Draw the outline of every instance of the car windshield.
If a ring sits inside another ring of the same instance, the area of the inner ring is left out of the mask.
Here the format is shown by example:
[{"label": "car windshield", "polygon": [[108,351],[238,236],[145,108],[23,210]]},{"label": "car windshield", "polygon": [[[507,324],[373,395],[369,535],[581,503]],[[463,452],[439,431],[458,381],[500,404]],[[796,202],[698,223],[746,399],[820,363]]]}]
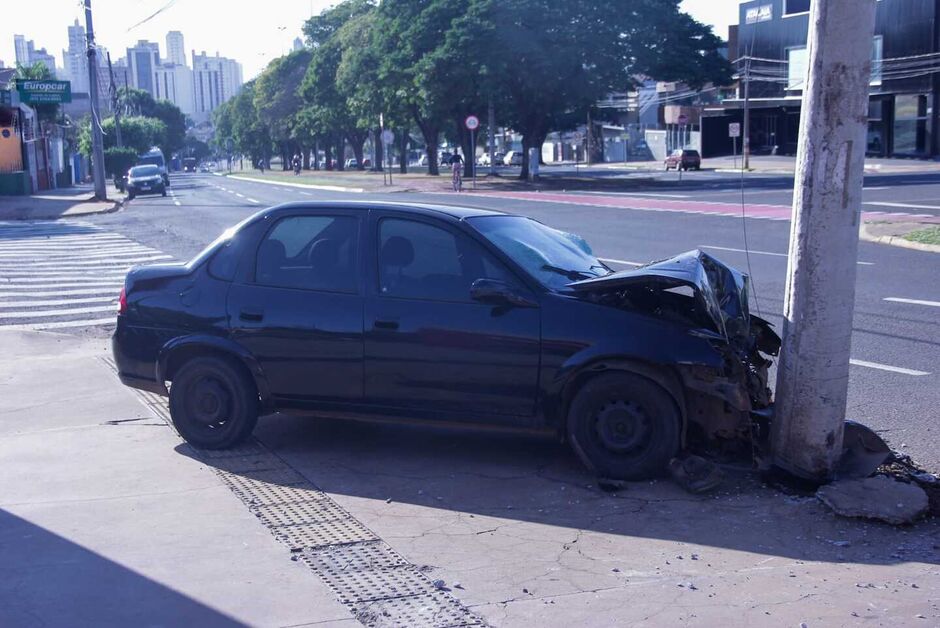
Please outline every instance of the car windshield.
[{"label": "car windshield", "polygon": [[467,221],[479,232],[542,284],[554,290],[560,290],[574,281],[608,275],[613,271],[593,255],[589,245],[581,237],[550,228],[532,219],[518,216],[484,216],[471,218]]},{"label": "car windshield", "polygon": [[129,174],[132,177],[140,177],[155,176],[159,174],[159,169],[157,166],[147,165],[145,166],[140,166],[134,167],[130,169]]}]

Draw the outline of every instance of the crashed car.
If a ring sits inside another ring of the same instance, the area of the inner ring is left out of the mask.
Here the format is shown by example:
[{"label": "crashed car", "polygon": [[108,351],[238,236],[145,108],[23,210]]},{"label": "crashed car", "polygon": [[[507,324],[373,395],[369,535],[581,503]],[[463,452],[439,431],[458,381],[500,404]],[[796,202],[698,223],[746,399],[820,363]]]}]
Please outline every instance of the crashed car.
[{"label": "crashed car", "polygon": [[567,441],[587,467],[604,478],[635,479],[659,475],[678,451],[748,444],[761,427],[771,402],[766,373],[780,340],[766,322],[748,312],[746,277],[699,250],[633,270],[615,272],[596,257],[584,240],[525,217],[478,209],[386,203],[290,203],[261,211],[228,231],[188,263],[136,267],[126,277],[113,339],[114,357],[124,384],[168,396],[172,419],[180,434],[197,448],[230,448],[250,436],[260,415],[278,412],[326,417],[458,424],[546,432]]}]

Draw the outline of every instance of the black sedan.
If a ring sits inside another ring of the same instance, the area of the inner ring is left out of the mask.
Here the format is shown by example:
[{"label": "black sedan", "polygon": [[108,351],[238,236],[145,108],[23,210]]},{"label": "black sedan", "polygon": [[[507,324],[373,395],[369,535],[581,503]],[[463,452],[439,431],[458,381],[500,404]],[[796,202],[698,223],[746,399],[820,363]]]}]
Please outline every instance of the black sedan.
[{"label": "black sedan", "polygon": [[122,294],[112,349],[124,384],[169,396],[171,416],[179,432],[196,448],[231,448],[251,434],[260,415],[276,411],[324,416],[474,424],[548,432],[568,441],[582,461],[601,477],[628,479],[657,475],[680,450],[752,443],[771,404],[766,372],[780,342],[766,322],[748,313],[747,278],[698,250],[636,270],[615,272],[594,256],[582,238],[554,230],[532,219],[482,210],[432,206],[349,202],[288,204],[265,210],[229,230],[187,264],[159,264],[130,270]]},{"label": "black sedan", "polygon": [[139,195],[146,194],[159,194],[165,197],[167,195],[166,188],[166,184],[158,166],[152,165],[139,165],[131,168],[128,173],[127,180],[127,190],[128,198],[132,199]]}]

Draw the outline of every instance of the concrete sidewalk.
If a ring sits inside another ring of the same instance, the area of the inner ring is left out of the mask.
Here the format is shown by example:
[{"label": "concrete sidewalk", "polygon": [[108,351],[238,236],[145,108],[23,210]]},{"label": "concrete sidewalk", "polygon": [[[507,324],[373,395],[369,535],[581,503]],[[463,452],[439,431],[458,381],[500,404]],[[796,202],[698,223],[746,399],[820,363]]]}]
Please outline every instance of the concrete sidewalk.
[{"label": "concrete sidewalk", "polygon": [[106,341],[87,341],[48,333],[0,331],[0,388],[0,569],[0,626],[239,625],[282,626],[320,622],[355,623],[347,609],[337,602],[328,588],[302,564],[290,560],[288,554],[208,467],[176,451],[181,441],[163,421],[156,419],[98,358],[106,355]]},{"label": "concrete sidewalk", "polygon": [[0,196],[0,220],[27,220],[54,219],[115,211],[123,204],[124,195],[111,185],[107,187],[108,200],[103,202],[94,200],[94,192],[90,185],[85,184],[72,187],[46,191],[39,194],[28,196]]},{"label": "concrete sidewalk", "polygon": [[[482,620],[493,626],[773,626],[940,625],[940,525],[933,519],[903,529],[836,517],[812,497],[788,497],[759,484],[748,472],[729,469],[724,489],[711,496],[689,496],[668,481],[633,483],[617,494],[601,491],[563,444],[523,436],[411,426],[350,423],[279,416],[261,418],[256,442],[220,456],[196,456],[157,416],[166,412],[161,397],[153,400],[154,415],[101,363],[108,343],[43,333],[0,331],[2,399],[0,403],[0,568],[0,625],[293,625],[354,623],[348,605],[365,624],[383,626],[406,614],[408,626],[464,625]],[[325,553],[302,550],[304,540],[325,533],[358,540]],[[269,532],[300,539],[290,553]],[[238,499],[219,479],[256,496]],[[318,494],[313,501],[290,501],[297,492]]]}]

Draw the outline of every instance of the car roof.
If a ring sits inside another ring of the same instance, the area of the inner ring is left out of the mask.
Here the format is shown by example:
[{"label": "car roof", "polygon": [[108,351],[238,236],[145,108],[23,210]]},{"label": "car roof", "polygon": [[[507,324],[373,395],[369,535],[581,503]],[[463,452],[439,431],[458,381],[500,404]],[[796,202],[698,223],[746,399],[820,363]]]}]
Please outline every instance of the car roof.
[{"label": "car roof", "polygon": [[487,209],[453,205],[393,202],[353,201],[309,201],[307,202],[291,202],[275,206],[259,212],[258,216],[264,215],[272,218],[282,214],[293,213],[299,210],[313,210],[322,209],[383,210],[451,218],[455,220],[460,220],[480,216],[503,216],[507,213]]}]

